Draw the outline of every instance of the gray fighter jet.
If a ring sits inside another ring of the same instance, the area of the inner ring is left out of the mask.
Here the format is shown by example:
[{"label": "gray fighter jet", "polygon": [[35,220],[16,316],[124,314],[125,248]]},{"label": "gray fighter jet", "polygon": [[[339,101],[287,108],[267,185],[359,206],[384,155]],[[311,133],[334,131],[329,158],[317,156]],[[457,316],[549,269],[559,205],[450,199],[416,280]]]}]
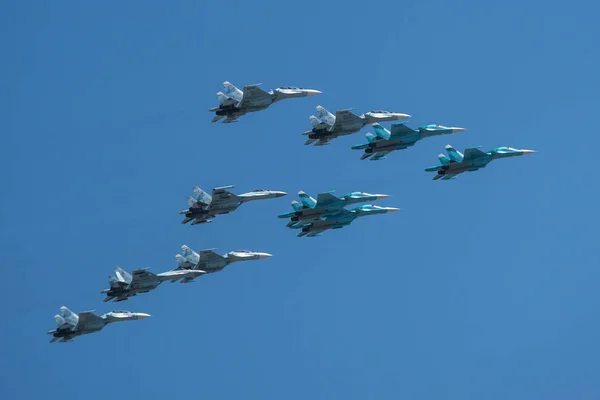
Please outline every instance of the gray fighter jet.
[{"label": "gray fighter jet", "polygon": [[223,123],[237,122],[238,118],[249,112],[253,112],[263,110],[267,108],[272,104],[279,101],[290,98],[312,96],[322,93],[317,90],[292,87],[281,87],[267,92],[259,88],[260,84],[248,85],[244,87],[243,91],[239,89],[225,80],[223,92],[218,92],[217,97],[220,105],[209,110],[211,112],[215,112],[216,115],[211,122],[216,122],[224,118]]},{"label": "gray fighter jet", "polygon": [[242,261],[259,260],[273,257],[268,253],[248,251],[249,250],[238,250],[229,252],[223,255],[217,254],[214,249],[202,250],[198,254],[186,245],[181,245],[181,253],[175,256],[179,266],[177,270],[201,270],[207,273],[212,273],[220,271],[232,263]]},{"label": "gray fighter jet", "polygon": [[242,204],[250,201],[276,198],[284,196],[288,193],[277,191],[258,189],[247,193],[236,195],[226,190],[235,187],[231,185],[213,189],[212,196],[205,192],[197,186],[193,189],[194,195],[187,198],[189,208],[179,212],[186,215],[181,224],[185,224],[193,220],[192,225],[212,222],[211,218],[219,214],[226,214],[237,209]]},{"label": "gray fighter jet", "polygon": [[385,111],[370,111],[359,116],[351,112],[351,109],[347,110],[337,110],[335,116],[320,105],[316,107],[317,112],[317,116],[311,116],[310,120],[313,130],[302,133],[310,138],[303,144],[308,145],[316,141],[315,146],[329,145],[332,139],[358,132],[366,125],[381,122],[404,120],[410,119],[411,115]]},{"label": "gray fighter jet", "polygon": [[111,323],[123,321],[138,320],[150,317],[150,315],[145,313],[138,313],[126,311],[113,311],[100,316],[96,315],[92,311],[82,312],[78,315],[74,313],[64,306],[60,307],[60,313],[54,316],[57,328],[47,333],[53,335],[53,337],[50,342],[54,342],[58,340],[65,342],[72,340],[76,336],[93,333],[101,330],[107,325]]},{"label": "gray fighter jet", "polygon": [[181,283],[188,283],[194,281],[194,279],[207,272],[200,270],[174,270],[161,273],[155,274],[145,269],[137,269],[131,274],[117,266],[115,270],[116,277],[111,275],[109,277],[110,288],[104,289],[101,293],[106,294],[105,302],[112,300],[116,302],[123,301],[140,293],[146,293],[158,287],[162,282],[167,281],[175,282],[181,279]]}]

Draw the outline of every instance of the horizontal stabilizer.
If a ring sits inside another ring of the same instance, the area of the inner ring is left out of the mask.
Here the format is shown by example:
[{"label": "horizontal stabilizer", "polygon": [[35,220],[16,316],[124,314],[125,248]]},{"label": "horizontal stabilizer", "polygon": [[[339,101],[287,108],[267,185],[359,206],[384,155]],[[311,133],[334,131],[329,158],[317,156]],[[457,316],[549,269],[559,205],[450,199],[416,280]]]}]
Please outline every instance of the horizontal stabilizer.
[{"label": "horizontal stabilizer", "polygon": [[323,146],[331,144],[327,139],[321,139],[314,145],[317,146]]},{"label": "horizontal stabilizer", "polygon": [[214,123],[215,122],[217,122],[223,118],[225,118],[223,117],[225,116],[217,115],[210,121]]},{"label": "horizontal stabilizer", "polygon": [[181,223],[184,224],[186,224],[195,218],[192,217],[187,217],[183,219]]},{"label": "horizontal stabilizer", "polygon": [[311,138],[307,139],[305,143],[303,144],[305,145],[309,145],[316,141],[318,139],[309,139]]},{"label": "horizontal stabilizer", "polygon": [[365,153],[359,158],[362,160],[364,160],[372,156],[375,153]]}]

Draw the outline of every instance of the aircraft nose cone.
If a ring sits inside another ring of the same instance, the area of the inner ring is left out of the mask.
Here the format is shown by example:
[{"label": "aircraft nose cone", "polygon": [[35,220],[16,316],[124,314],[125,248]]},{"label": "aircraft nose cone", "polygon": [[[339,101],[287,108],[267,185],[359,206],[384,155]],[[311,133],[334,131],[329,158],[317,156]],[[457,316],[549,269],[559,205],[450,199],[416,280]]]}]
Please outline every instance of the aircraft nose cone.
[{"label": "aircraft nose cone", "polygon": [[306,90],[307,96],[314,96],[322,93],[321,91],[312,89],[308,89]]},{"label": "aircraft nose cone", "polygon": [[454,127],[452,129],[452,133],[457,133],[462,132],[466,130],[466,128]]},{"label": "aircraft nose cone", "polygon": [[389,207],[387,208],[387,212],[395,212],[400,210],[399,208]]},{"label": "aircraft nose cone", "polygon": [[410,117],[412,116],[408,114],[396,113],[397,120],[404,120],[412,118]]},{"label": "aircraft nose cone", "polygon": [[389,197],[389,195],[383,194],[376,194],[375,196],[377,200],[379,200],[384,199]]},{"label": "aircraft nose cone", "polygon": [[257,253],[259,258],[260,259],[264,259],[272,257],[272,255],[268,253]]},{"label": "aircraft nose cone", "polygon": [[151,316],[150,314],[144,313],[136,313],[138,319],[145,319]]},{"label": "aircraft nose cone", "polygon": [[537,152],[533,150],[522,150],[523,155],[532,154]]},{"label": "aircraft nose cone", "polygon": [[287,195],[287,193],[282,191],[275,191],[274,193],[276,197],[282,197]]}]

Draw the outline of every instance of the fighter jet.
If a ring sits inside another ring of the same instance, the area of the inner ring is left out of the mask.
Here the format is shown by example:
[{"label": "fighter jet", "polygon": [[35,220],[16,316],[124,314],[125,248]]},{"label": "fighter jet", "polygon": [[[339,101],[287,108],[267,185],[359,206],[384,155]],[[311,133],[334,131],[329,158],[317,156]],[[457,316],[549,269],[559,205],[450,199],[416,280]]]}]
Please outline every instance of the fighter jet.
[{"label": "fighter jet", "polygon": [[316,200],[312,197],[308,195],[303,191],[299,191],[298,194],[302,205],[296,201],[292,201],[293,212],[285,213],[277,216],[280,218],[289,218],[291,219],[287,226],[289,227],[299,221],[310,221],[329,216],[339,213],[341,209],[349,205],[362,202],[379,200],[389,197],[389,195],[381,194],[372,194],[364,192],[352,192],[340,197],[333,195],[332,192],[319,193]]},{"label": "fighter jet", "polygon": [[464,155],[455,149],[450,145],[446,145],[445,148],[448,154],[448,158],[443,154],[437,155],[441,165],[426,168],[425,171],[430,172],[437,172],[437,175],[433,178],[434,180],[441,179],[443,180],[454,179],[456,175],[464,172],[473,171],[486,167],[488,163],[496,159],[531,154],[536,151],[523,149],[520,150],[509,147],[500,147],[484,152],[476,148],[470,148],[466,149]]},{"label": "fighter jet", "polygon": [[220,271],[232,263],[241,261],[262,260],[273,256],[269,253],[257,252],[245,250],[238,250],[229,252],[223,255],[216,254],[215,249],[202,250],[198,254],[186,245],[181,245],[181,253],[175,256],[178,264],[178,270],[201,270],[207,273],[212,273]]},{"label": "fighter jet", "polygon": [[151,316],[149,314],[124,311],[113,311],[100,316],[96,315],[91,311],[82,312],[78,315],[74,313],[64,306],[60,307],[60,313],[54,316],[57,328],[47,333],[53,335],[50,343],[57,341],[66,342],[71,340],[77,336],[93,333],[101,330],[108,324],[115,322],[144,319]]},{"label": "fighter jet", "polygon": [[110,288],[104,290],[100,292],[106,294],[105,302],[112,300],[116,302],[123,301],[140,293],[146,293],[158,287],[162,282],[167,281],[175,282],[180,279],[182,283],[188,283],[194,281],[194,279],[207,272],[200,270],[175,270],[164,272],[159,274],[155,274],[145,269],[136,269],[130,274],[117,266],[115,269],[115,276],[109,276]]},{"label": "fighter jet", "polygon": [[247,193],[236,195],[226,190],[235,187],[231,185],[213,189],[212,196],[205,192],[197,186],[193,187],[194,195],[187,198],[189,208],[181,211],[179,214],[186,214],[182,224],[185,224],[193,220],[192,225],[212,222],[211,218],[219,214],[226,214],[237,209],[242,204],[250,201],[276,198],[284,196],[288,193],[277,191],[258,189]]},{"label": "fighter jet", "polygon": [[211,122],[216,122],[224,118],[223,123],[237,122],[238,118],[249,112],[264,110],[274,103],[285,99],[310,96],[314,96],[321,93],[319,90],[290,87],[281,87],[267,92],[258,87],[262,84],[257,84],[245,86],[243,91],[239,89],[226,80],[223,84],[225,91],[216,93],[220,106],[209,109],[210,113],[215,111],[216,115]]},{"label": "fighter jet", "polygon": [[309,237],[320,236],[323,231],[331,229],[339,229],[351,224],[356,218],[364,216],[380,214],[398,211],[398,208],[388,207],[381,207],[369,204],[349,210],[343,208],[336,214],[321,218],[315,221],[300,221],[290,226],[290,228],[297,229],[301,229],[301,232],[297,235],[298,237],[307,236]]},{"label": "fighter jet", "polygon": [[368,143],[351,147],[352,149],[359,150],[365,149],[364,153],[361,157],[361,160],[371,157],[370,160],[373,161],[384,159],[387,154],[395,150],[405,149],[416,144],[416,142],[422,139],[433,136],[456,133],[464,131],[464,128],[454,127],[447,127],[440,125],[428,125],[420,127],[414,130],[403,124],[392,124],[391,128],[391,132],[377,123],[372,125],[376,135],[367,132],[366,136]]},{"label": "fighter jet", "polygon": [[385,111],[372,111],[364,113],[359,116],[351,112],[351,109],[345,110],[337,110],[335,116],[320,105],[316,107],[317,111],[317,116],[311,116],[310,120],[312,127],[311,131],[302,133],[310,138],[303,144],[308,145],[316,141],[315,146],[329,145],[332,139],[342,136],[348,135],[359,131],[368,124],[373,124],[379,122],[405,120],[411,117],[410,115]]}]

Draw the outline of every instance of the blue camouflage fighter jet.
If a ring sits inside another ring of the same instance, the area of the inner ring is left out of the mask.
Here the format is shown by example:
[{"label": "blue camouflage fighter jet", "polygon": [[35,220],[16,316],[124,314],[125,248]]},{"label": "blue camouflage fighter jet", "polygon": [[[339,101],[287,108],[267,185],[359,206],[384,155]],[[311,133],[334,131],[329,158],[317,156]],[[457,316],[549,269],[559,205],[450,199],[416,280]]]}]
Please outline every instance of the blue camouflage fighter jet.
[{"label": "blue camouflage fighter jet", "polygon": [[525,155],[535,153],[533,150],[520,149],[516,149],[509,147],[498,147],[485,152],[475,148],[467,148],[463,154],[456,150],[450,145],[445,145],[448,156],[441,154],[437,155],[441,165],[429,167],[424,170],[427,172],[437,172],[436,176],[432,179],[436,180],[439,179],[446,180],[455,178],[455,176],[464,172],[475,171],[485,167],[492,161],[496,159]]},{"label": "blue camouflage fighter jet", "polygon": [[372,161],[384,159],[387,154],[395,150],[405,149],[414,145],[420,140],[428,137],[462,132],[466,128],[454,127],[448,127],[440,125],[427,125],[414,129],[410,128],[404,124],[392,124],[391,128],[391,132],[383,127],[376,122],[373,126],[375,134],[367,133],[366,136],[368,143],[354,146],[351,149],[358,150],[364,150],[364,154],[361,157],[361,161],[368,158]]},{"label": "blue camouflage fighter jet", "polygon": [[389,197],[389,195],[381,194],[372,194],[364,192],[354,192],[348,193],[340,197],[333,195],[334,191],[317,194],[317,200],[308,195],[303,191],[299,191],[298,195],[302,204],[294,200],[291,204],[295,211],[278,215],[278,218],[291,218],[287,226],[290,227],[300,221],[309,221],[336,214],[340,212],[345,206],[362,202],[373,201],[383,199]]},{"label": "blue camouflage fighter jet", "polygon": [[369,215],[385,214],[385,213],[398,211],[398,208],[388,207],[382,207],[368,204],[349,210],[342,208],[336,213],[331,215],[325,216],[313,221],[301,221],[294,223],[289,227],[293,229],[301,229],[301,232],[297,235],[298,237],[307,236],[309,237],[320,236],[322,232],[331,229],[339,229],[351,224],[356,218]]}]

